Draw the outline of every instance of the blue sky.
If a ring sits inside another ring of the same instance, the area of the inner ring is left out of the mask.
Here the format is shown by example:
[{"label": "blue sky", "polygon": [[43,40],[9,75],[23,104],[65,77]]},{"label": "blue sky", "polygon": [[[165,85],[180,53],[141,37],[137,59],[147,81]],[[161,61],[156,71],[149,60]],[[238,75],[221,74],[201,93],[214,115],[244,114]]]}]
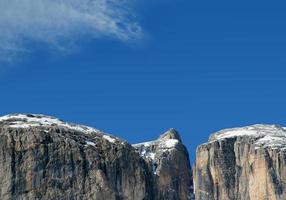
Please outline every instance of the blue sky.
[{"label": "blue sky", "polygon": [[[180,132],[193,160],[196,145],[206,141],[210,133],[225,128],[261,123],[280,124],[286,126],[285,109],[286,95],[285,91],[286,81],[286,25],[285,3],[257,1],[241,1],[237,3],[226,1],[159,0],[134,3],[134,7],[120,23],[126,26],[136,26],[136,31],[131,33],[121,29],[123,25],[112,29],[95,25],[96,31],[88,31],[74,35],[70,33],[77,30],[77,24],[73,27],[66,27],[66,32],[59,40],[77,40],[76,45],[64,46],[71,51],[56,50],[49,43],[57,40],[58,35],[48,41],[42,41],[48,36],[46,32],[38,32],[38,42],[33,41],[34,34],[27,31],[24,44],[16,48],[24,48],[29,53],[1,51],[1,42],[10,40],[0,35],[0,53],[6,56],[15,53],[12,63],[0,62],[1,115],[18,112],[40,113],[59,117],[68,121],[86,124],[123,138],[133,143],[154,139],[171,127],[175,128]],[[130,23],[128,16],[136,16]],[[90,21],[84,21],[88,30]],[[26,20],[21,27],[25,30]],[[110,22],[115,21],[111,16]],[[93,34],[100,35],[93,38]],[[16,34],[11,31],[7,34]],[[48,31],[49,27],[44,26]]]}]

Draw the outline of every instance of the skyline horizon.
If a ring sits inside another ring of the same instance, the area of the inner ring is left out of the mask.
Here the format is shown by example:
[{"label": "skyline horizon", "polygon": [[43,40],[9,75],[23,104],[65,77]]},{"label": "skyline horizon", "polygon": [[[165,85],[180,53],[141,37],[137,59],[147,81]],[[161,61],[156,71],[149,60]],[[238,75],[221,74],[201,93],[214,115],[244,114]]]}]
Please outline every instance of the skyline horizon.
[{"label": "skyline horizon", "polygon": [[286,3],[281,2],[251,1],[230,2],[225,0],[199,2],[183,0],[173,0],[149,2],[127,0],[122,2],[101,0],[104,6],[96,5],[89,7],[88,0],[81,1],[75,0],[71,1],[63,0],[61,4],[56,1],[43,0],[39,3],[35,0],[27,1],[17,4],[17,0],[3,2],[4,7],[0,7],[0,59],[15,55],[15,62],[7,63],[0,62],[0,76],[1,106],[0,115],[12,113],[37,113],[58,117],[64,120],[88,125],[127,140],[131,143],[152,140],[171,127],[179,131],[193,161],[196,147],[203,142],[207,141],[210,134],[225,128],[241,127],[256,124],[279,124],[286,126],[285,109],[286,95],[284,89],[286,82]]}]

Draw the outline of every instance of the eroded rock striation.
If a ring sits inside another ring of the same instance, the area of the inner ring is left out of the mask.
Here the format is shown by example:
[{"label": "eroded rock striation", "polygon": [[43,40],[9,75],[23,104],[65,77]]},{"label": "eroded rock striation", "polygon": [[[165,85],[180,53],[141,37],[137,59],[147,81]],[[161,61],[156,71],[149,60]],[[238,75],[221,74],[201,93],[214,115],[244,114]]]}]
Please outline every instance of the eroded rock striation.
[{"label": "eroded rock striation", "polygon": [[13,199],[17,200],[52,199],[83,200],[87,199],[102,200],[182,200],[192,199],[192,182],[191,171],[188,154],[177,132],[172,129],[161,136],[158,140],[133,146],[126,141],[104,133],[96,129],[85,126],[68,123],[49,116],[29,114],[14,114],[0,117],[0,200]]},{"label": "eroded rock striation", "polygon": [[157,198],[167,200],[170,199],[193,199],[192,176],[190,169],[190,165],[189,156],[185,146],[181,143],[181,139],[179,135],[176,130],[172,129],[160,136],[158,140],[133,145],[138,151],[148,164],[149,171],[152,171],[156,190]]},{"label": "eroded rock striation", "polygon": [[208,142],[199,146],[196,153],[196,160],[194,168],[194,184],[196,199],[199,200],[286,200],[286,194],[286,132],[285,128],[274,125],[255,125],[247,127],[223,130],[211,135]]}]

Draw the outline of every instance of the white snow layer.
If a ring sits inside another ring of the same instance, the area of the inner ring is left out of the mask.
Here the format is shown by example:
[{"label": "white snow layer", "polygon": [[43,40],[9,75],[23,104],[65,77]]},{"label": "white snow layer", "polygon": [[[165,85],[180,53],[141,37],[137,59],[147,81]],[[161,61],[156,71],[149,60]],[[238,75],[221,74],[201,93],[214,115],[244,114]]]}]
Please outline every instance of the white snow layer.
[{"label": "white snow layer", "polygon": [[8,115],[1,117],[0,118],[0,122],[5,122],[9,127],[14,128],[27,128],[41,126],[50,126],[55,125],[66,128],[76,131],[87,133],[99,132],[99,130],[86,126],[73,124],[71,123],[67,123],[59,119],[53,117],[37,114],[11,114],[13,115]]},{"label": "white snow layer", "polygon": [[107,135],[103,135],[103,138],[110,142],[110,143],[114,143],[116,140],[117,139],[110,137],[112,136]]},{"label": "white snow layer", "polygon": [[152,145],[157,145],[161,147],[163,149],[170,149],[175,147],[179,142],[177,139],[160,139],[158,140],[157,140],[146,142],[135,144],[132,145],[135,147],[141,147],[139,146],[150,147]]},{"label": "white snow layer", "polygon": [[[4,125],[13,128],[21,128],[42,127],[47,127],[55,125],[61,127],[80,132],[87,134],[94,133],[98,133],[102,134],[102,138],[106,140],[111,143],[115,143],[116,141],[121,139],[112,136],[103,134],[104,133],[100,131],[91,127],[69,123],[63,121],[57,118],[52,117],[38,114],[11,114],[13,115],[8,115],[1,117],[0,118],[0,123],[4,123]],[[96,146],[95,145],[95,143],[90,141],[86,141],[86,145]]]},{"label": "white snow layer", "polygon": [[86,145],[95,146],[97,145],[95,143],[90,141],[86,141]]},{"label": "white snow layer", "polygon": [[257,149],[261,147],[269,147],[274,149],[277,148],[281,148],[286,147],[286,129],[282,127],[275,125],[266,125],[259,124],[255,125],[249,126],[239,128],[227,129],[217,132],[210,136],[209,142],[212,142],[218,140],[222,140],[226,138],[241,137],[250,137],[254,139],[255,148]]},{"label": "white snow layer", "polygon": [[[132,145],[133,146],[139,150],[141,157],[143,157],[149,159],[154,160],[157,153],[161,153],[170,151],[174,149],[179,142],[179,140],[175,139],[160,139],[156,140]],[[155,149],[150,147],[154,146],[153,145],[158,147]]]},{"label": "white snow layer", "polygon": [[174,148],[177,144],[179,141],[176,139],[168,139],[164,141],[163,140],[163,145],[167,148]]}]

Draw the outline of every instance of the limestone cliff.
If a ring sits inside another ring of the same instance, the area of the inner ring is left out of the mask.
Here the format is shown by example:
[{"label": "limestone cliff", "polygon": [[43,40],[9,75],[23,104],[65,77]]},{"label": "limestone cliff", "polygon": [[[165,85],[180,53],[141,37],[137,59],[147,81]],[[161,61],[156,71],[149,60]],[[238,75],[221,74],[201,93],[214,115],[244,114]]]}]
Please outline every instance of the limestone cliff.
[{"label": "limestone cliff", "polygon": [[194,184],[196,199],[199,200],[285,200],[286,198],[286,130],[281,127],[273,125],[256,125],[240,128],[223,130],[210,136],[209,141],[197,148],[196,157],[196,162],[194,168]]},{"label": "limestone cliff", "polygon": [[178,135],[173,129],[160,139],[150,143],[151,149],[145,148],[145,155],[142,145],[131,145],[123,140],[104,133],[98,130],[85,126],[67,123],[55,118],[41,115],[23,114],[6,115],[0,118],[0,200],[14,199],[18,200],[50,199],[83,200],[87,199],[102,200],[185,200],[191,198],[190,192],[192,183],[190,165],[187,152]]},{"label": "limestone cliff", "polygon": [[159,140],[133,145],[138,151],[148,164],[149,170],[153,172],[153,175],[156,191],[155,191],[159,199],[165,199],[163,200],[174,199],[193,199],[192,182],[192,177],[190,169],[189,155],[185,147],[181,142],[181,138],[176,131],[177,130],[171,129],[159,137]]}]

